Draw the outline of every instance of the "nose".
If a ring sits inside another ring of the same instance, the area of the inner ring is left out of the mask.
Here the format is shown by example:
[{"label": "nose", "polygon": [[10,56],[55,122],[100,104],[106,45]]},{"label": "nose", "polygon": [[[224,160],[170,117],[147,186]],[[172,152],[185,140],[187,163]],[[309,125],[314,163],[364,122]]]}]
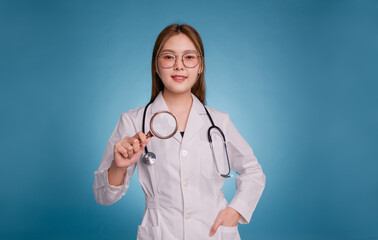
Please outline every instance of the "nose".
[{"label": "nose", "polygon": [[182,58],[177,57],[175,65],[175,69],[177,70],[181,69],[180,70],[184,69],[183,61]]}]

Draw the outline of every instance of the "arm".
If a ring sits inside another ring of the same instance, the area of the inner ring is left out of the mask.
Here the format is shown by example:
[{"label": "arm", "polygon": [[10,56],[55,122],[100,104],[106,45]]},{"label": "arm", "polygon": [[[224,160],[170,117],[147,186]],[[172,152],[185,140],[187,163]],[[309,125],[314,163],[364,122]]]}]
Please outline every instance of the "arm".
[{"label": "arm", "polygon": [[[126,192],[129,186],[129,181],[135,169],[137,161],[144,148],[136,149],[138,153],[133,156],[134,150],[133,147],[131,152],[127,152],[129,146],[128,141],[132,142],[135,139],[124,136],[131,136],[135,134],[135,129],[129,117],[124,113],[122,115],[109,140],[104,154],[99,168],[95,173],[95,179],[93,187],[95,198],[98,203],[104,205],[109,205],[114,203],[120,199]],[[123,151],[124,146],[127,150]],[[130,160],[128,158],[130,154]]]},{"label": "arm", "polygon": [[249,223],[252,215],[263,192],[265,186],[266,178],[251,148],[239,133],[230,120],[228,115],[225,125],[225,132],[230,159],[231,169],[238,173],[239,175],[236,179],[236,192],[234,197],[228,206],[236,210],[241,216],[239,222],[243,224]]},{"label": "arm", "polygon": [[220,225],[227,226],[237,226],[238,222],[242,224],[249,223],[253,212],[260,198],[265,185],[265,176],[251,148],[236,129],[230,120],[229,116],[227,115],[226,121],[223,127],[227,143],[227,147],[230,161],[231,169],[238,173],[239,175],[236,179],[236,192],[234,197],[226,209],[221,210],[218,214],[210,231],[209,236],[213,236]]}]

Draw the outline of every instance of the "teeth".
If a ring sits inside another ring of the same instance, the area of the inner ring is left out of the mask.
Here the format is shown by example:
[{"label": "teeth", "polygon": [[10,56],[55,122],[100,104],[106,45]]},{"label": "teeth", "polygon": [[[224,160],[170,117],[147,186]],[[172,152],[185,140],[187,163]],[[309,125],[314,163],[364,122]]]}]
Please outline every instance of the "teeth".
[{"label": "teeth", "polygon": [[174,78],[179,79],[184,79],[186,77],[182,77],[174,76]]}]

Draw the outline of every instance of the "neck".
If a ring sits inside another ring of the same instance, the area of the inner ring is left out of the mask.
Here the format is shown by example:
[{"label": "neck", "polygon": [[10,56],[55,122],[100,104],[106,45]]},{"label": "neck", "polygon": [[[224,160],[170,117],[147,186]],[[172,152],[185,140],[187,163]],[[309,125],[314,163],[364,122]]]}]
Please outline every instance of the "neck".
[{"label": "neck", "polygon": [[190,91],[184,93],[180,93],[178,94],[167,91],[163,91],[163,97],[166,103],[169,110],[175,114],[181,114],[184,112],[189,113],[192,103],[193,99]]}]

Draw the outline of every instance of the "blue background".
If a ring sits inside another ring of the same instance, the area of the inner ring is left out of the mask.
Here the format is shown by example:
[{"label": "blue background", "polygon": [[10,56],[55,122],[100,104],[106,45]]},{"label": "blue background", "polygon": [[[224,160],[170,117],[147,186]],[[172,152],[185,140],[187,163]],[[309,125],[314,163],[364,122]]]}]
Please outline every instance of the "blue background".
[{"label": "blue background", "polygon": [[[141,222],[144,206],[144,196],[135,174],[127,195],[112,206],[104,207],[95,202],[92,190],[94,172],[98,167],[107,142],[122,112],[145,105],[150,96],[150,60],[155,39],[163,28],[172,23],[186,23],[196,27],[204,40],[206,59],[207,101],[209,105],[229,113],[233,122],[254,150],[267,177],[267,186],[249,225],[239,225],[242,239],[378,239],[378,1],[372,1],[145,1],[2,1],[0,3],[0,66],[1,142],[0,239],[135,239],[137,226]],[[224,187],[227,199],[231,199],[235,184],[231,179]]]}]

